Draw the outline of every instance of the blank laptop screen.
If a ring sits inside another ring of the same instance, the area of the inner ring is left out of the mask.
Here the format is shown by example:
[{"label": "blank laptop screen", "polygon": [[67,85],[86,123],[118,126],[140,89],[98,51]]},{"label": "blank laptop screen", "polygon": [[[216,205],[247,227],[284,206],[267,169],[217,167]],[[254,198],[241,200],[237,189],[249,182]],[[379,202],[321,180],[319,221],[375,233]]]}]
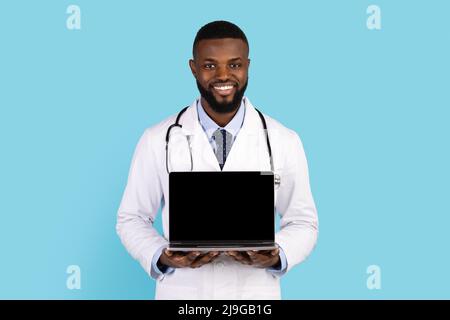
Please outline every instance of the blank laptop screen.
[{"label": "blank laptop screen", "polygon": [[251,243],[263,241],[274,241],[275,218],[274,201],[274,178],[272,172],[171,172],[169,176],[169,237],[171,242],[216,243],[230,244],[237,243]]}]

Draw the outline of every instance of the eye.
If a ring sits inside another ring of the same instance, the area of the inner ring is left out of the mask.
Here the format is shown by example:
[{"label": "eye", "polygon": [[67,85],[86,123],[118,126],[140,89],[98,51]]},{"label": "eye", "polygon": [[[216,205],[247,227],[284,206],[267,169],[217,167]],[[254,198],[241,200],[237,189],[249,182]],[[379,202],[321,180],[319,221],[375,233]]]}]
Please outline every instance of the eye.
[{"label": "eye", "polygon": [[230,63],[230,68],[235,69],[237,69],[241,67],[243,65],[239,63],[232,63],[231,65]]},{"label": "eye", "polygon": [[215,67],[215,65],[210,63],[207,64],[206,65],[205,63],[204,68],[209,70],[210,69],[216,68]]}]

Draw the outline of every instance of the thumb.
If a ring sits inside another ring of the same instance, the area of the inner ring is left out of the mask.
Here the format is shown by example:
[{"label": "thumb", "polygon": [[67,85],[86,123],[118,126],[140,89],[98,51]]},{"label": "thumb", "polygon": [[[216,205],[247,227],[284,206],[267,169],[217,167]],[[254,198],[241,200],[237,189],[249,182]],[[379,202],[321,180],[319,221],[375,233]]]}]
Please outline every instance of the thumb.
[{"label": "thumb", "polygon": [[164,252],[168,257],[169,255],[169,257],[173,255],[173,252],[167,249],[166,248]]}]

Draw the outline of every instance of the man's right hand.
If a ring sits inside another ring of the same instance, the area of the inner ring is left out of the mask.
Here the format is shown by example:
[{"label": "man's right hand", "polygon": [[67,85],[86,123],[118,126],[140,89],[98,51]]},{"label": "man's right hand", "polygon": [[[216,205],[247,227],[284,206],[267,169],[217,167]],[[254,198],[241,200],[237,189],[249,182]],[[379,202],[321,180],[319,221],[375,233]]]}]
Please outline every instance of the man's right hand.
[{"label": "man's right hand", "polygon": [[162,252],[158,262],[166,266],[174,268],[184,268],[188,267],[193,268],[197,268],[202,266],[213,261],[219,256],[219,252],[214,251],[208,252],[191,251],[187,252],[179,251],[170,251],[166,249]]}]

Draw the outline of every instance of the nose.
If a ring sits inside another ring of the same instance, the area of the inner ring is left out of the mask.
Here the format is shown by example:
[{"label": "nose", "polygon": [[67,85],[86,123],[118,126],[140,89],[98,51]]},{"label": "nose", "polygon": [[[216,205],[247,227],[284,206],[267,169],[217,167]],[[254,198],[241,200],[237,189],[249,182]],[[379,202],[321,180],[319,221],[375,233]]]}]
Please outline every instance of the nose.
[{"label": "nose", "polygon": [[216,77],[218,80],[225,81],[229,79],[229,71],[226,65],[219,65],[216,70]]}]

